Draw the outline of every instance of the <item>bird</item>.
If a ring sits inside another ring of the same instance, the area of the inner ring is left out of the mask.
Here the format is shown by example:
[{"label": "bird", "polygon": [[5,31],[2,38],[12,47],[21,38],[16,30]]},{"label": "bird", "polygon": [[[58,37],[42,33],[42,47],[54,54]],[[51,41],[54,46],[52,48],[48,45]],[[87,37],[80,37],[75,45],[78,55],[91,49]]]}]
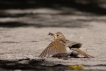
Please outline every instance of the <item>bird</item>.
[{"label": "bird", "polygon": [[67,40],[64,35],[60,32],[58,32],[54,34],[53,33],[49,33],[49,35],[53,36],[54,38],[52,42],[47,46],[39,56],[40,57],[58,57],[56,58],[61,57],[65,57],[66,55],[66,57],[70,55],[76,57],[80,54],[87,58],[91,57],[93,57],[87,54],[81,50],[79,48],[83,45],[80,43],[78,43]]},{"label": "bird", "polygon": [[[82,45],[82,44],[77,42],[71,41],[65,38],[65,36],[60,32],[58,32],[54,34],[52,33],[50,33],[48,34],[54,37],[54,40],[59,40],[61,44],[62,43],[66,49],[68,54],[68,56],[70,52],[70,56],[73,57],[78,57],[78,55],[81,55],[85,57],[86,58],[94,58],[94,56],[92,56],[86,53],[80,49],[79,49]],[[57,55],[57,57],[63,54],[60,53],[58,54],[54,55],[52,55],[56,57]],[[67,49],[68,49],[69,50],[67,50]]]}]

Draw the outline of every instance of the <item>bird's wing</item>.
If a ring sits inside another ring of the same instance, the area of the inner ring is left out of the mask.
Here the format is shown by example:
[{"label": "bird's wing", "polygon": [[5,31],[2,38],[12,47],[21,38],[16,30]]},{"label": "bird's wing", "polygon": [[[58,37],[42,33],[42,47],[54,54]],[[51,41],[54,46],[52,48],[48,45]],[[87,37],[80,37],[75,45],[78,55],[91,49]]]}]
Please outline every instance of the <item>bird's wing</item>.
[{"label": "bird's wing", "polygon": [[48,48],[45,48],[43,52],[38,56],[40,57],[49,57],[55,55],[53,54],[62,53],[66,53],[66,49],[64,45],[58,41],[54,41],[50,43],[47,47]]},{"label": "bird's wing", "polygon": [[83,45],[80,43],[68,40],[66,42],[66,46],[70,48],[79,48]]},{"label": "bird's wing", "polygon": [[77,48],[72,48],[73,51],[76,51],[80,54],[87,58],[94,58],[94,56],[92,56],[88,54],[87,54],[81,50]]}]

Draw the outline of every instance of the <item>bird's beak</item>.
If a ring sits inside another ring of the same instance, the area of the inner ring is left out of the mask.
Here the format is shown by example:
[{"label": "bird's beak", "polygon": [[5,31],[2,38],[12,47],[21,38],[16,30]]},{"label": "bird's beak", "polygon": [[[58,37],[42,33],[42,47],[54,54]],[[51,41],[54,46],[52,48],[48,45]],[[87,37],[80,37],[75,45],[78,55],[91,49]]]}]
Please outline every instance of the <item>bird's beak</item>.
[{"label": "bird's beak", "polygon": [[49,32],[49,34],[47,34],[53,36],[54,34]]}]

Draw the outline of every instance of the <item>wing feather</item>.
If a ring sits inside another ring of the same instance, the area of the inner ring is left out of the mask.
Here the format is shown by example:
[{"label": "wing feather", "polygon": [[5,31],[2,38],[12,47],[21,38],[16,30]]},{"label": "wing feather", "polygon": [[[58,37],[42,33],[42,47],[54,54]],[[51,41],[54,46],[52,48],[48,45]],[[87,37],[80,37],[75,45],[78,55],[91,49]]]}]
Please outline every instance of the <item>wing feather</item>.
[{"label": "wing feather", "polygon": [[65,46],[61,43],[58,41],[54,41],[50,43],[47,47],[48,48],[45,48],[43,52],[38,56],[41,57],[49,57],[55,55],[53,54],[62,53],[67,53],[66,50]]},{"label": "wing feather", "polygon": [[87,54],[81,50],[77,48],[72,48],[72,50],[76,51],[80,54],[87,58],[91,58],[89,57],[93,58],[94,58],[94,57],[88,54]]}]

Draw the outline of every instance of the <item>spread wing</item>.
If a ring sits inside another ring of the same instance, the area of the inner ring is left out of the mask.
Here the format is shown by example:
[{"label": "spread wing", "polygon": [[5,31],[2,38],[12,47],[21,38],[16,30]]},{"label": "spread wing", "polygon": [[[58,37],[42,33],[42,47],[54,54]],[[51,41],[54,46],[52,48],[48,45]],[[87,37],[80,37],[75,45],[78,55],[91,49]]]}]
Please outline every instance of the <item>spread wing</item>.
[{"label": "spread wing", "polygon": [[66,42],[66,46],[68,46],[70,48],[79,48],[83,45],[80,43],[76,42],[67,40]]},{"label": "spread wing", "polygon": [[73,50],[78,52],[78,54],[82,55],[87,58],[94,58],[94,57],[88,54],[87,54],[81,50],[77,48],[70,48]]},{"label": "spread wing", "polygon": [[62,53],[66,53],[66,49],[64,45],[58,41],[54,41],[50,43],[47,47],[48,48],[45,48],[43,52],[38,56],[40,57],[49,57],[55,55],[53,54]]}]

